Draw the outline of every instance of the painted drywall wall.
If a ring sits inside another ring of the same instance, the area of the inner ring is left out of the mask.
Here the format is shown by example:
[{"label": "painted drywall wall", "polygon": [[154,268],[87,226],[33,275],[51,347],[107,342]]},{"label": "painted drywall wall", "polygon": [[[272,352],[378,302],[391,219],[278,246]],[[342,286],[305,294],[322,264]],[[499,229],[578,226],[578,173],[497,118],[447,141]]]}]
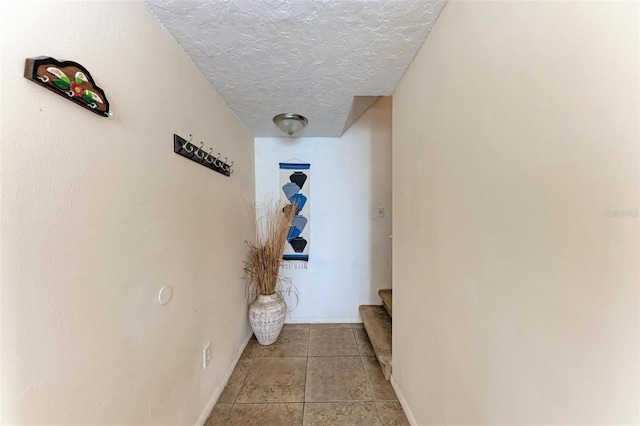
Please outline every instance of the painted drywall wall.
[{"label": "painted drywall wall", "polygon": [[[2,424],[142,424],[193,425],[222,384],[248,332],[241,265],[246,252],[243,241],[250,237],[248,216],[241,197],[251,200],[254,195],[253,137],[142,2],[2,2],[1,230],[2,234]],[[86,66],[108,97],[115,115],[105,119],[89,112],[22,77],[25,58],[43,55],[74,60]],[[173,154],[173,133],[201,140],[235,161],[236,172],[230,179]],[[173,286],[173,299],[165,306],[158,304],[158,291],[165,285]],[[205,371],[202,367],[202,351],[207,341],[212,343],[212,362]]]},{"label": "painted drywall wall", "polygon": [[639,98],[638,4],[634,2],[450,2],[394,93],[393,126],[393,268],[394,296],[393,375],[418,425],[540,424],[638,424],[639,332],[638,288],[639,188],[638,182]]},{"label": "painted drywall wall", "polygon": [[[381,98],[340,138],[314,138],[308,137],[255,138],[256,200],[266,201],[280,198],[279,163],[294,159],[311,163],[310,186],[310,259],[307,270],[283,270],[283,274],[291,278],[299,293],[299,303],[285,321],[290,322],[362,322],[357,309],[362,304],[381,304],[377,290],[391,287],[391,98]],[[386,213],[383,218],[374,217],[376,207],[382,207]],[[287,297],[288,306],[295,306],[295,298]]]}]

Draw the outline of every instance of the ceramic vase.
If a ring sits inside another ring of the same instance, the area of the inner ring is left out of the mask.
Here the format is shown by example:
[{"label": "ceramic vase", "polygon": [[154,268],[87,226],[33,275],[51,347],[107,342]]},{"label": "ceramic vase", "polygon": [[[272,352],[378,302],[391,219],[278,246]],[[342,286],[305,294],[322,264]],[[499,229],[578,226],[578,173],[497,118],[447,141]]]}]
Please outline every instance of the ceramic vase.
[{"label": "ceramic vase", "polygon": [[249,319],[251,326],[258,341],[262,345],[270,345],[276,341],[283,326],[287,311],[286,302],[277,294],[271,295],[259,295],[257,299],[250,305],[249,312]]}]

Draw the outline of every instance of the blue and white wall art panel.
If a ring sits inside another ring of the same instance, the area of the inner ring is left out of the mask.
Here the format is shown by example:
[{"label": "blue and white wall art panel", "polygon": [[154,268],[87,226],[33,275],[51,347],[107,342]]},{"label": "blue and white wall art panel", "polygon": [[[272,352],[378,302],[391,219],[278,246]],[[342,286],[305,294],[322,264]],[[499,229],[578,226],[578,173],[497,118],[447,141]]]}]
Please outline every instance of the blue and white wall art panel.
[{"label": "blue and white wall art panel", "polygon": [[296,214],[292,222],[287,239],[287,243],[283,257],[285,261],[297,261],[308,262],[309,258],[309,234],[310,190],[310,163],[287,163],[279,163],[280,173],[281,197],[287,204],[287,208],[296,208]]}]

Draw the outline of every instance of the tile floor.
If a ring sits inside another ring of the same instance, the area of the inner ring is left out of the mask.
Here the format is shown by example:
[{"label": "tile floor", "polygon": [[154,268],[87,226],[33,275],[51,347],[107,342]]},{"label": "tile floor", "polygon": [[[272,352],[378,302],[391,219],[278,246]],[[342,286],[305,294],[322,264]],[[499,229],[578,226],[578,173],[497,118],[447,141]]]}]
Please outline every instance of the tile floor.
[{"label": "tile floor", "polygon": [[312,425],[405,425],[409,424],[393,389],[389,382],[385,380],[366,333],[361,324],[286,324],[274,345],[262,346],[252,337],[242,355],[228,383],[204,426],[225,425],[259,426]]}]

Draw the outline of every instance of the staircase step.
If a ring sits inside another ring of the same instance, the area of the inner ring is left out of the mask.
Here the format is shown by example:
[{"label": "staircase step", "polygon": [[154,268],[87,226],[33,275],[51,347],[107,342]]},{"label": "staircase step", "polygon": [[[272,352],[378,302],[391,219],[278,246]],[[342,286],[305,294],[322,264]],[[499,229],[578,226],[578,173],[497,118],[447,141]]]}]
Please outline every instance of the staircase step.
[{"label": "staircase step", "polygon": [[377,305],[360,305],[359,310],[363,320],[364,326],[370,340],[377,359],[381,367],[383,373],[386,380],[389,380],[391,374],[392,348],[392,322],[391,318],[383,306]]},{"label": "staircase step", "polygon": [[388,314],[392,317],[392,289],[381,289],[378,293],[382,300],[384,308],[387,310]]}]

